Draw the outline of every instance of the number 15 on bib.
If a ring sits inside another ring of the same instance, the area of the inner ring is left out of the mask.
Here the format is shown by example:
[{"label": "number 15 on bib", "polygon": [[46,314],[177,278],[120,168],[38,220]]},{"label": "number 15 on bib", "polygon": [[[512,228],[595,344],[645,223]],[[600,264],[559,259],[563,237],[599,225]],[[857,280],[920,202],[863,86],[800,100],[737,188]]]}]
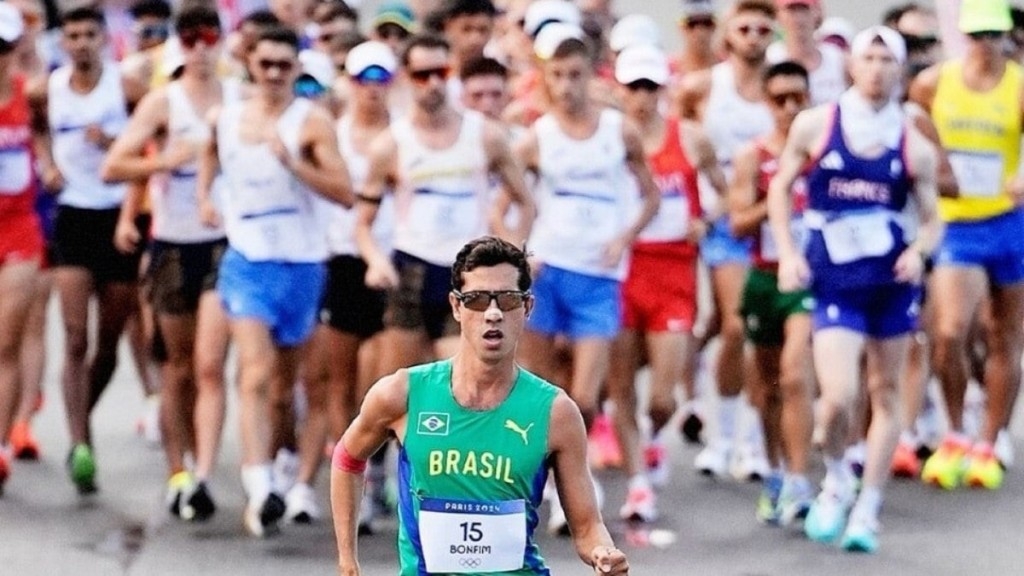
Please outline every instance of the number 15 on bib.
[{"label": "number 15 on bib", "polygon": [[418,523],[422,548],[427,571],[431,573],[482,573],[518,570],[523,566],[526,544],[526,517],[524,500],[485,502],[424,498],[421,503]]}]

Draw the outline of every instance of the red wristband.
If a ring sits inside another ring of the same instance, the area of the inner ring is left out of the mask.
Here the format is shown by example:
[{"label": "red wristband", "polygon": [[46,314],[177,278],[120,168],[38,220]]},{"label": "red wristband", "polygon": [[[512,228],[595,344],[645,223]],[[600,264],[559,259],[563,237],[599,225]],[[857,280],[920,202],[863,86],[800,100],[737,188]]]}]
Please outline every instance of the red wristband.
[{"label": "red wristband", "polygon": [[348,452],[344,445],[343,440],[339,440],[335,446],[332,457],[332,462],[333,468],[345,472],[355,474],[363,474],[367,465],[367,461],[354,458]]}]

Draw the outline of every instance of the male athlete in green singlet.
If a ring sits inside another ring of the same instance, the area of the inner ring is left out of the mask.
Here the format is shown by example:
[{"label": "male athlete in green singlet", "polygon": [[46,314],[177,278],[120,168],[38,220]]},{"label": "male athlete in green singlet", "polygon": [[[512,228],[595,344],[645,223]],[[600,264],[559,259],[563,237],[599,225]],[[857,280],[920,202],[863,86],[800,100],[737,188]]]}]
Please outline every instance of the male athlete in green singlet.
[{"label": "male athlete in green singlet", "polygon": [[365,462],[393,432],[401,442],[399,529],[400,574],[475,574],[550,575],[534,539],[542,491],[551,467],[580,558],[600,574],[628,575],[628,563],[623,553],[616,549],[601,517],[587,465],[585,428],[578,407],[565,393],[514,364],[516,345],[534,301],[529,292],[531,281],[525,253],[505,241],[488,237],[469,242],[459,253],[452,270],[451,308],[462,329],[458,353],[451,359],[399,371],[378,381],[368,392],[360,412],[335,448],[331,496],[339,555],[339,574],[359,575],[356,538],[357,507],[362,493]]}]

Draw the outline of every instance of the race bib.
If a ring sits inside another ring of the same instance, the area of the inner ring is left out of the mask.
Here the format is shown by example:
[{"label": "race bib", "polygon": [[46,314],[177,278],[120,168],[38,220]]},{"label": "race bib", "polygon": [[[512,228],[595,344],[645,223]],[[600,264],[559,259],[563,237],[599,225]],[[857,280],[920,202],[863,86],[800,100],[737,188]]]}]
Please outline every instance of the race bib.
[{"label": "race bib", "polygon": [[685,239],[689,229],[690,212],[688,199],[680,195],[663,195],[656,215],[640,235],[640,241],[673,241]]},{"label": "race bib", "polygon": [[552,207],[554,213],[558,215],[558,220],[563,224],[565,232],[573,236],[593,237],[596,230],[604,230],[618,222],[615,213],[617,205],[612,199],[594,195],[564,191],[556,191]]},{"label": "race bib", "polygon": [[992,198],[1001,195],[1003,191],[1004,169],[1004,159],[1001,154],[952,151],[949,155],[949,160],[962,195],[973,197]]},{"label": "race bib", "polygon": [[[770,226],[770,222],[766,221],[761,224],[760,238],[761,258],[767,262],[778,262],[779,258],[779,250]],[[807,235],[807,230],[802,218],[793,218],[790,222],[790,230],[798,250],[802,251],[806,245]]]},{"label": "race bib", "polygon": [[422,549],[427,573],[476,573],[503,572],[521,569],[524,562],[527,526],[525,500],[494,502],[478,502],[430,498],[424,498],[421,502],[418,522]]},{"label": "race bib", "polygon": [[827,223],[822,228],[823,239],[831,262],[835,264],[845,264],[865,258],[882,256],[890,252],[894,246],[894,238],[890,226],[891,218],[889,214],[882,212],[873,212],[864,214],[848,215]]},{"label": "race bib", "polygon": [[478,228],[478,216],[475,209],[475,195],[472,191],[464,192],[442,192],[425,188],[416,189],[416,205],[412,214],[422,214],[423,222],[428,223],[432,228],[432,234],[441,237],[456,237],[460,238],[473,235]]},{"label": "race bib", "polygon": [[0,151],[0,195],[16,195],[22,193],[30,184],[32,177],[32,169],[31,156],[28,150],[24,148],[13,149]]}]

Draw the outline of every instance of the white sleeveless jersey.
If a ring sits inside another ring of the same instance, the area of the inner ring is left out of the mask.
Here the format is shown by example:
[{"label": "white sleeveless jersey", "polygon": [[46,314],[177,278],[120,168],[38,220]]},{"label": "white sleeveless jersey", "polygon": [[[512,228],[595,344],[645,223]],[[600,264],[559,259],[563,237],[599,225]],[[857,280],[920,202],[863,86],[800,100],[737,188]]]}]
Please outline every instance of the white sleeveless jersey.
[{"label": "white sleeveless jersey", "polygon": [[448,266],[453,263],[458,252],[465,244],[487,232],[489,199],[488,162],[483,140],[484,117],[476,112],[463,112],[460,132],[454,144],[443,150],[429,148],[421,143],[410,121],[404,118],[393,122],[390,128],[398,148],[398,180],[395,191],[395,221],[394,248],[438,266]]},{"label": "white sleeveless jersey", "polygon": [[[350,209],[334,203],[324,202],[328,220],[327,241],[331,255],[360,256],[355,237],[356,211],[354,207]],[[353,124],[351,116],[345,114],[337,123],[339,149],[346,162],[353,189],[357,193],[363,190],[369,171],[369,158],[356,150],[352,138]],[[382,198],[372,229],[377,246],[385,253],[390,253],[392,238],[394,231],[394,198],[389,194],[385,194]]]},{"label": "white sleeveless jersey", "polygon": [[[317,210],[314,193],[298,180],[275,156],[267,143],[254,144],[240,141],[239,128],[245,102],[235,102],[223,108],[217,124],[217,142],[224,183],[223,189],[224,221],[229,245],[251,261],[271,261],[305,263],[323,262],[327,257],[326,234]],[[313,105],[308,100],[296,98],[277,121],[276,129],[288,152],[294,156],[300,155],[300,131]]]},{"label": "white sleeveless jersey", "polygon": [[[846,57],[844,52],[838,47],[826,42],[819,42],[818,47],[821,58],[821,62],[817,68],[809,72],[809,87],[812,105],[817,105],[836,102],[840,96],[848,87],[846,71]],[[769,47],[765,58],[769,63],[773,64],[790,59],[785,46],[782,42],[777,42]]]},{"label": "white sleeveless jersey", "polygon": [[611,269],[601,263],[606,246],[628,227],[636,190],[626,163],[626,151],[622,134],[623,115],[618,111],[606,109],[601,112],[597,130],[587,140],[577,140],[566,135],[552,115],[545,114],[534,124],[539,146],[538,180],[536,194],[538,214],[528,246],[542,262],[578,273],[621,280],[625,277],[627,257]]},{"label": "white sleeveless jersey", "polygon": [[[739,149],[745,144],[773,130],[774,122],[770,111],[765,103],[747,101],[737,91],[733,69],[726,61],[714,66],[711,71],[712,81],[705,108],[702,125],[715,151],[716,157],[727,181],[731,181],[732,171],[732,162]],[[706,212],[715,212],[722,201],[706,181],[701,176],[700,197],[702,206]]]},{"label": "white sleeveless jersey", "polygon": [[60,205],[86,209],[110,209],[119,207],[127,190],[124,184],[105,184],[99,175],[106,151],[87,141],[85,137],[87,126],[98,124],[107,136],[116,136],[125,128],[128,118],[120,73],[116,64],[105,61],[98,84],[89,94],[79,94],[71,89],[70,82],[72,69],[70,65],[58,69],[51,74],[48,83],[48,117],[54,161],[64,178],[65,186],[57,200]]},{"label": "white sleeveless jersey", "polygon": [[[211,228],[202,223],[200,218],[197,191],[198,162],[193,162],[166,173],[161,173],[150,179],[149,192],[153,215],[152,234],[156,240],[178,243],[201,243],[225,238],[223,227]],[[167,85],[168,117],[168,128],[165,149],[172,149],[184,142],[198,147],[210,139],[210,126],[195,109],[179,80]],[[240,84],[233,80],[225,80],[222,84],[222,106],[240,100]],[[215,182],[212,193],[214,201],[220,206],[220,177]]]}]

